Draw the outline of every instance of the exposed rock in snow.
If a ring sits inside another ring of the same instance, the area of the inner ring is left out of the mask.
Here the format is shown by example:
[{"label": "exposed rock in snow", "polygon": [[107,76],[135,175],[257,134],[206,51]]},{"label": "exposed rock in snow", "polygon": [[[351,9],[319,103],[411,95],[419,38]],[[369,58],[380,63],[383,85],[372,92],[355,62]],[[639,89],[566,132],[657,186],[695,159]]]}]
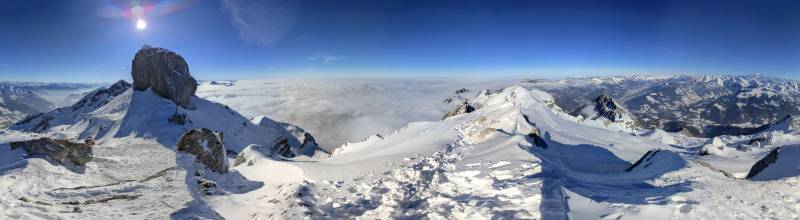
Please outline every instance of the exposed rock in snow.
[{"label": "exposed rock in snow", "polygon": [[461,114],[473,112],[476,109],[472,105],[467,102],[462,102],[456,106],[456,108],[446,113],[442,118],[442,120],[447,119],[447,118]]},{"label": "exposed rock in snow", "polygon": [[755,163],[746,177],[747,179],[756,180],[773,180],[790,177],[795,177],[800,175],[800,165],[798,165],[798,161],[800,161],[800,146],[796,145],[791,146],[785,146],[774,149],[762,159]]},{"label": "exposed rock in snow", "polygon": [[548,146],[545,140],[541,135],[542,135],[538,128],[534,128],[531,133],[528,134],[528,138],[530,138],[532,143],[536,146],[541,148],[546,149]]},{"label": "exposed rock in snow", "polygon": [[179,125],[186,125],[187,123],[191,123],[191,121],[186,113],[184,113],[176,111],[168,120],[170,122]]},{"label": "exposed rock in snow", "polygon": [[285,136],[275,140],[272,144],[273,153],[284,157],[289,158],[301,155],[311,157],[328,157],[330,154],[319,146],[312,135],[299,127],[291,124],[278,122],[264,116],[260,116],[252,119],[251,121],[258,126],[272,130],[285,130],[292,136]]},{"label": "exposed rock in snow", "polygon": [[604,95],[600,95],[594,100],[595,104],[594,109],[597,113],[597,117],[604,117],[614,122],[620,120],[624,117],[626,110],[623,108],[610,97]]},{"label": "exposed rock in snow", "polygon": [[612,124],[616,124],[623,128],[630,130],[637,128],[637,123],[627,111],[627,110],[610,97],[604,94],[597,97],[573,114],[579,115],[586,119],[601,121],[607,126]]},{"label": "exposed rock in snow", "polygon": [[223,132],[212,131],[205,128],[188,130],[180,139],[176,147],[178,151],[183,151],[195,155],[198,160],[214,171],[223,174],[228,172],[228,166],[226,154],[226,150],[224,144]]},{"label": "exposed rock in snow", "polygon": [[636,172],[648,171],[650,173],[664,173],[673,170],[679,169],[683,165],[683,159],[677,154],[673,152],[666,150],[656,149],[658,150],[650,150],[643,156],[633,164],[624,171],[629,173]]},{"label": "exposed rock in snow", "polygon": [[131,72],[135,89],[141,91],[151,88],[157,94],[171,100],[176,104],[185,107],[189,104],[189,97],[193,96],[197,88],[197,82],[190,74],[188,65],[184,59],[176,53],[163,48],[153,47],[145,44],[136,54],[132,62],[132,67]]},{"label": "exposed rock in snow", "polygon": [[13,142],[10,145],[12,150],[19,148],[22,148],[32,156],[40,155],[45,156],[51,160],[57,162],[62,163],[69,161],[76,165],[82,166],[92,160],[92,148],[90,144],[82,143],[75,143],[65,140],[60,140],[48,138],[41,138],[33,140]]}]

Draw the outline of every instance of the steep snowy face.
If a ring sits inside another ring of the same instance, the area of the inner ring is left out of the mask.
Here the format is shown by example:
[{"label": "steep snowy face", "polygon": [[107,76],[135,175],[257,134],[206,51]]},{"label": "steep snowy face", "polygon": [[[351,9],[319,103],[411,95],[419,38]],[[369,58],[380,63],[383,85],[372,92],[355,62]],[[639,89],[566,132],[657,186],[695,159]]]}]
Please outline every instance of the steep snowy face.
[{"label": "steep snowy face", "polygon": [[151,89],[157,94],[171,100],[177,105],[185,107],[189,104],[190,97],[194,95],[198,85],[195,79],[190,75],[188,65],[184,59],[176,53],[163,48],[153,47],[145,44],[136,54],[132,62],[131,74],[133,79],[134,88],[140,91]]},{"label": "steep snowy face", "polygon": [[751,134],[758,131],[749,129],[781,120],[787,115],[797,115],[800,111],[800,85],[797,81],[765,77],[758,75],[746,76],[691,76],[645,77],[640,76],[579,78],[553,81],[542,80],[525,84],[526,87],[541,89],[553,93],[559,106],[572,113],[584,106],[582,103],[595,99],[599,94],[607,94],[636,117],[640,126],[649,129],[657,128],[669,131],[678,131],[685,130],[695,136],[708,137],[723,135]]}]

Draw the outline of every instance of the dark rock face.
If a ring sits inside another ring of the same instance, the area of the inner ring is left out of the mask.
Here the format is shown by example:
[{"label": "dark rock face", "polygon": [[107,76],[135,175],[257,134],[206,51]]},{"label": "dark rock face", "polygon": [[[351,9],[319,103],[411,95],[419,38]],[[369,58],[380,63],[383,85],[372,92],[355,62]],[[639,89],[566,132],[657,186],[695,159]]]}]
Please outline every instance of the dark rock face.
[{"label": "dark rock face", "polygon": [[300,151],[304,151],[309,149],[311,150],[315,150],[319,148],[319,147],[314,138],[311,134],[306,132],[306,133],[302,134],[304,135],[303,141],[299,149]]},{"label": "dark rock face", "polygon": [[211,130],[204,128],[196,128],[187,131],[183,134],[177,145],[177,150],[189,153],[195,155],[198,160],[215,172],[223,174],[228,172],[228,166],[226,158],[226,150],[224,146],[224,137],[222,132],[211,131]]},{"label": "dark rock face", "polygon": [[779,155],[779,152],[780,148],[775,148],[777,149],[772,150],[769,154],[762,159],[755,163],[751,169],[746,177],[746,179],[750,179],[756,176],[762,171],[770,165],[776,163]]},{"label": "dark rock face", "polygon": [[651,150],[647,152],[646,152],[644,156],[643,156],[633,164],[626,168],[625,172],[630,172],[640,166],[649,166],[650,161],[652,160],[654,156],[660,152],[662,151],[660,150]]},{"label": "dark rock face", "polygon": [[93,156],[91,145],[83,143],[75,143],[65,140],[59,140],[47,138],[41,138],[33,140],[14,142],[10,144],[12,150],[20,148],[24,149],[27,152],[32,155],[42,155],[47,157],[51,160],[63,163],[64,161],[69,161],[77,165],[84,165],[92,160],[92,154]]},{"label": "dark rock face", "polygon": [[595,109],[599,114],[599,115],[608,119],[612,121],[616,121],[622,119],[624,113],[625,115],[625,110],[620,106],[611,98],[605,95],[600,95],[594,100],[595,104]]},{"label": "dark rock face", "polygon": [[549,148],[548,147],[547,143],[544,138],[542,138],[538,129],[537,129],[532,132],[528,134],[529,139],[530,137],[530,142],[533,143],[534,146],[539,147],[545,149]]},{"label": "dark rock face", "polygon": [[182,57],[176,53],[162,48],[152,47],[146,45],[136,53],[132,63],[132,68],[131,73],[134,81],[133,85],[136,90],[142,91],[149,88],[157,94],[163,97],[171,100],[176,104],[185,107],[189,104],[189,98],[194,95],[197,88],[197,82],[189,73],[188,65]]},{"label": "dark rock face", "polygon": [[477,109],[476,108],[467,102],[463,102],[456,107],[456,108],[445,114],[442,118],[442,120],[443,120],[450,117],[465,113],[469,113],[474,111]]},{"label": "dark rock face", "polygon": [[168,122],[180,125],[186,125],[187,123],[191,123],[191,120],[188,119],[188,115],[184,113],[176,112],[169,118],[168,117]]},{"label": "dark rock face", "polygon": [[282,156],[288,158],[295,157],[296,155],[292,150],[288,139],[286,138],[279,138],[273,145],[272,150],[272,154]]}]

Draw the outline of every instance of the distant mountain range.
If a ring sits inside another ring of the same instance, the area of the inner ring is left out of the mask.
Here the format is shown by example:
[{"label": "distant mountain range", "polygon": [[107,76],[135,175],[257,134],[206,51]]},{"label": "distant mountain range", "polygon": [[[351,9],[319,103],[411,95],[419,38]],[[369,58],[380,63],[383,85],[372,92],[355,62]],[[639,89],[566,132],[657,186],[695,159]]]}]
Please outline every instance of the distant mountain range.
[{"label": "distant mountain range", "polygon": [[800,82],[791,80],[755,75],[743,75],[741,76],[668,76],[660,77],[638,76],[573,78],[561,80],[528,80],[523,86],[544,90],[553,94],[557,104],[568,112],[578,112],[586,103],[604,95],[612,98],[631,113],[641,128],[650,129],[657,128],[669,131],[680,131],[698,137],[711,137],[721,135],[747,134],[757,132],[759,127],[782,120],[788,115],[800,115]]},{"label": "distant mountain range", "polygon": [[27,82],[0,82],[0,128],[5,127],[28,116],[48,111],[58,107],[70,105],[76,102],[89,90],[101,87],[108,84],[102,83],[49,83]]}]

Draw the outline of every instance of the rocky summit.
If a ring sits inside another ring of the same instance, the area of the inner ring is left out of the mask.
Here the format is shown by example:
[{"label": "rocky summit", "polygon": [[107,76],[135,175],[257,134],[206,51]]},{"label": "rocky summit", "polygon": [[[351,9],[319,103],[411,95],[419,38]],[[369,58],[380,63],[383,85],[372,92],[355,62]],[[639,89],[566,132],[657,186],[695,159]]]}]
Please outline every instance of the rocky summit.
[{"label": "rocky summit", "polygon": [[176,104],[186,108],[189,103],[189,98],[194,95],[197,88],[197,82],[190,74],[188,65],[184,59],[178,54],[163,48],[153,47],[145,44],[136,54],[132,62],[132,68],[131,72],[134,83],[134,89],[141,91],[150,89],[157,94],[163,97],[171,100]]}]

